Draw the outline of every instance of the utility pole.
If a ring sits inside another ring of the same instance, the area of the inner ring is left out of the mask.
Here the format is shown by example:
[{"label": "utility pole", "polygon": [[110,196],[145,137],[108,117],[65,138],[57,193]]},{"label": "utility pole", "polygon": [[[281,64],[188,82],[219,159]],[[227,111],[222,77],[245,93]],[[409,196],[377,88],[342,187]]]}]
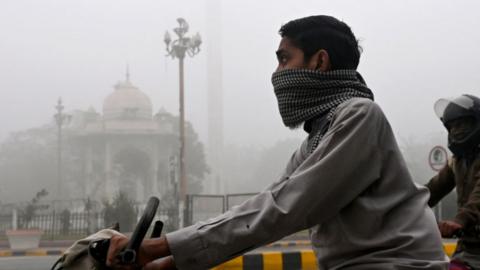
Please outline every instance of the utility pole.
[{"label": "utility pole", "polygon": [[185,19],[178,17],[177,21],[180,25],[172,30],[179,36],[176,40],[172,40],[168,31],[165,34],[164,39],[165,45],[166,43],[167,56],[171,56],[174,60],[176,57],[179,61],[179,139],[180,143],[179,160],[180,173],[179,178],[180,185],[179,200],[181,204],[185,205],[185,199],[187,192],[186,181],[185,158],[185,121],[184,98],[184,60],[186,55],[192,57],[200,52],[200,45],[202,41],[200,35],[197,33],[191,37],[187,37],[186,34],[189,30],[189,26]]}]

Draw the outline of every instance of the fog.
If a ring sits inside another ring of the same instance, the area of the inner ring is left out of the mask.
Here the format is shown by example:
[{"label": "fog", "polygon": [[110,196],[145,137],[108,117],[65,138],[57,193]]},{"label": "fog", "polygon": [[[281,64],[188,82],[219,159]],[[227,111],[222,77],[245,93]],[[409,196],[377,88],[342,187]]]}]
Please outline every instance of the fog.
[{"label": "fog", "polygon": [[[226,0],[221,3],[221,24],[220,28],[222,67],[224,122],[224,140],[226,146],[266,149],[281,141],[305,136],[302,130],[293,131],[283,127],[269,78],[276,67],[275,51],[280,40],[278,29],[289,20],[309,15],[324,14],[335,16],[351,26],[363,49],[358,71],[362,74],[388,118],[399,140],[429,141],[432,136],[441,137],[446,133],[433,112],[433,104],[438,98],[454,96],[464,93],[480,94],[479,64],[480,22],[478,15],[480,1],[417,0],[399,1],[336,1],[302,0],[290,1]],[[4,140],[11,132],[35,127],[51,122],[58,97],[62,97],[67,111],[92,107],[101,112],[104,98],[112,92],[114,83],[125,79],[125,69],[128,64],[131,81],[152,99],[154,113],[163,108],[172,114],[178,114],[178,61],[166,56],[164,33],[177,26],[176,18],[183,17],[189,22],[191,34],[200,33],[204,41],[199,54],[185,60],[185,95],[186,117],[193,125],[203,143],[208,141],[206,47],[207,23],[211,15],[207,15],[207,0],[177,1],[127,0],[81,1],[47,0],[2,1],[0,8],[0,140]]]}]

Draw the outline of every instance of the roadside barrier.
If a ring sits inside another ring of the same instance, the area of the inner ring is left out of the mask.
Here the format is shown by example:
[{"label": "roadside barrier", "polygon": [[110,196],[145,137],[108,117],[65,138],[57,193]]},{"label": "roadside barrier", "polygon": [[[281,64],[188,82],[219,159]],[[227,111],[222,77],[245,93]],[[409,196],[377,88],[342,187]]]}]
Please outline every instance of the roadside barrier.
[{"label": "roadside barrier", "polygon": [[[214,270],[296,270],[300,269],[305,270],[317,270],[316,258],[314,252],[311,250],[301,250],[303,251],[275,252],[264,252],[256,254],[247,254],[233,259],[223,264],[211,269]],[[308,245],[309,241],[295,241],[291,242],[282,242],[270,244],[269,247],[282,247],[298,245]],[[443,245],[444,252],[450,257],[453,253],[456,247],[456,242],[445,242]]]},{"label": "roadside barrier", "polygon": [[0,250],[0,257],[22,256],[60,256],[63,252],[63,250],[53,250],[39,249],[35,249],[33,250]]},{"label": "roadside barrier", "polygon": [[258,254],[248,254],[238,257],[212,269],[213,270],[283,270],[296,270],[300,269],[305,270],[317,270],[316,258],[312,250],[303,250],[305,251],[285,252],[265,252]]}]

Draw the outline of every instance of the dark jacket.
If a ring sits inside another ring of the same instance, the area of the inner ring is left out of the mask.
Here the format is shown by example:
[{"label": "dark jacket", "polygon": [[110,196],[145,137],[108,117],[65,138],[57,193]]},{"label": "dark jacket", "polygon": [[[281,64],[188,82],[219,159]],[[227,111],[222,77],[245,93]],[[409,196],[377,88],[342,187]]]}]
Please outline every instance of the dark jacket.
[{"label": "dark jacket", "polygon": [[[460,159],[453,157],[443,169],[435,176],[431,179],[427,185],[431,193],[431,195],[428,203],[431,207],[436,205],[440,200],[455,188],[457,193],[457,202],[458,210],[454,221],[462,225],[467,229],[480,225],[480,153],[470,160],[464,158]],[[480,239],[477,234],[467,234],[461,238],[458,245],[460,249],[480,254]]]}]

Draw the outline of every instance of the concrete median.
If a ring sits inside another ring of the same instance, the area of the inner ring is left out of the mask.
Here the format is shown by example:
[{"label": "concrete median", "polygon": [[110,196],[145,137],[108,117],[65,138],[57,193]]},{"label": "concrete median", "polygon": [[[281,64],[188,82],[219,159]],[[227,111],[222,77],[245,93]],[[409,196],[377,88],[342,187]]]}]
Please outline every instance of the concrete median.
[{"label": "concrete median", "polygon": [[[282,270],[296,270],[300,269],[305,270],[317,270],[316,257],[312,249],[305,249],[307,250],[283,252],[264,252],[253,254],[248,254],[238,257],[212,269],[213,270]],[[306,246],[310,245],[310,241],[290,241],[286,242],[279,242],[271,244],[268,246],[285,247],[294,245],[301,246]],[[445,242],[443,246],[445,253],[450,257],[453,253],[456,247],[456,242]]]}]

